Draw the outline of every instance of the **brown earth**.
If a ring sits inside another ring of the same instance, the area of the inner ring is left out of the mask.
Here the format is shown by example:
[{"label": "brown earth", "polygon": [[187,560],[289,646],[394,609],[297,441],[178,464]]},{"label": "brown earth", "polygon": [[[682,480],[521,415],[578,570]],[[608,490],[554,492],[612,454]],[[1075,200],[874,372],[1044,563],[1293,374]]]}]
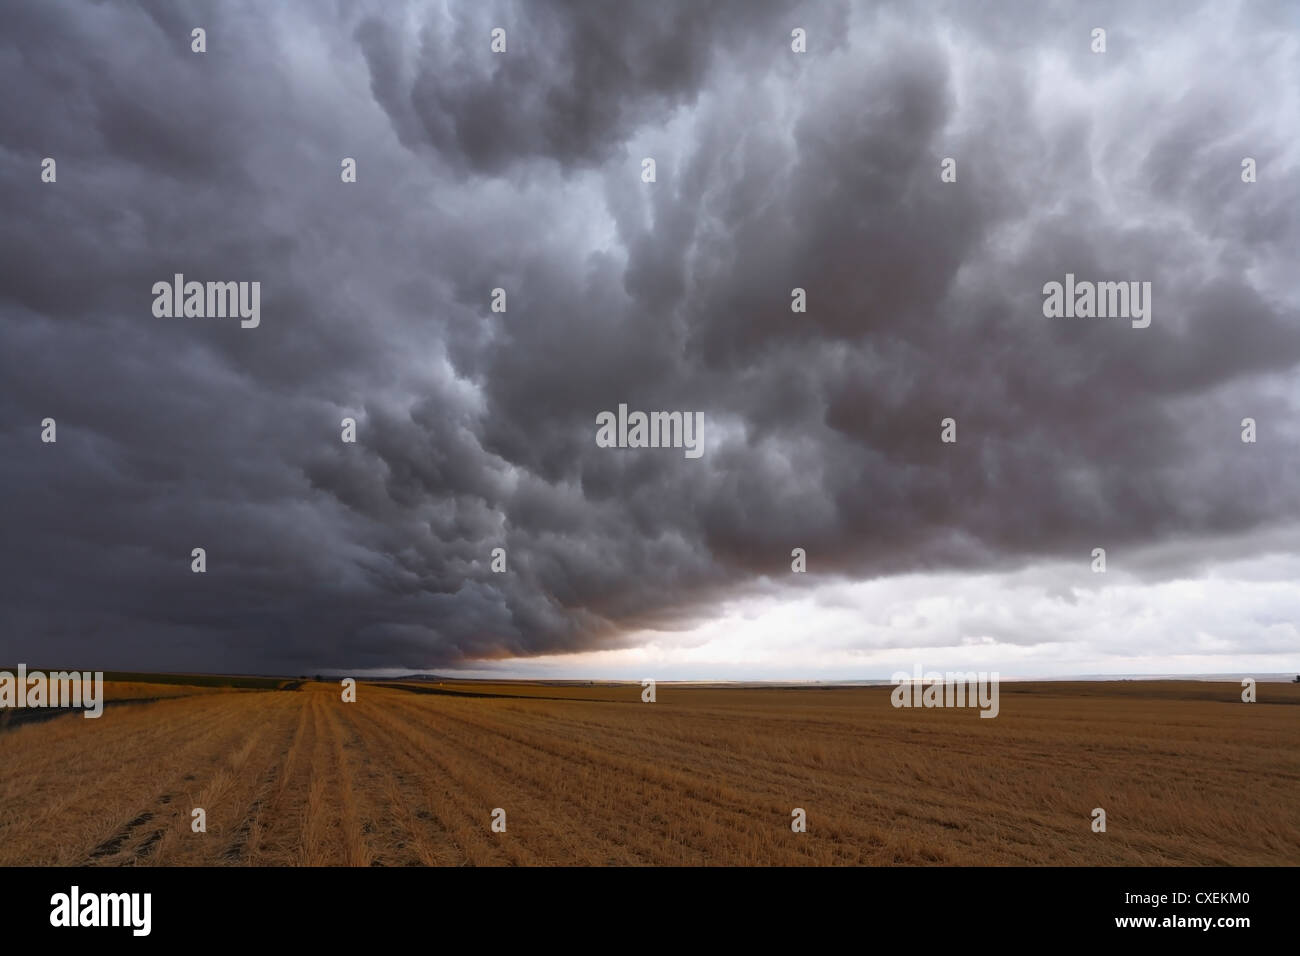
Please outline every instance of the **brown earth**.
[{"label": "brown earth", "polygon": [[[165,698],[108,708],[97,721],[70,714],[0,732],[0,865],[248,865],[845,864],[1300,865],[1300,685],[1260,684],[1258,703],[1241,703],[1239,684],[1191,682],[1003,683],[998,718],[982,720],[975,709],[894,709],[888,688],[699,688],[660,683],[655,704],[642,703],[640,685],[455,682],[358,686],[356,703],[342,702],[338,683],[307,682],[277,690],[219,690],[135,682],[109,690],[109,700]],[[191,810],[206,810],[207,833],[191,832]],[[791,832],[792,809],[806,810],[807,833]],[[1092,811],[1101,806],[1107,813],[1106,833],[1092,832]],[[491,830],[493,809],[506,810],[506,833]]]}]

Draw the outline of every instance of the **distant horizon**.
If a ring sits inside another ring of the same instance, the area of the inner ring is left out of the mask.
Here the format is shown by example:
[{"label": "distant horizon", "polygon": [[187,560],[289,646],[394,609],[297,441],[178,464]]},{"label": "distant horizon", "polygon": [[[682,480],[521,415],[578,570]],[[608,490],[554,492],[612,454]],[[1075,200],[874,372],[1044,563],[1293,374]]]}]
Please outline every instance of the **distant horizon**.
[{"label": "distant horizon", "polygon": [[[294,672],[199,670],[180,671],[36,664],[18,662],[0,666],[0,672],[15,672],[20,665],[29,673],[60,671],[101,671],[107,675],[135,675],[275,678],[293,680],[338,679],[353,677],[362,680],[392,681],[406,679],[490,682],[608,684],[638,684],[649,677],[662,684],[820,685],[825,686],[891,686],[893,677],[818,678],[772,677],[763,678],[706,676],[657,678],[650,674],[639,677],[494,674],[475,670],[458,672],[392,668],[364,670],[324,669]],[[1252,678],[1261,683],[1291,683],[1300,671],[1181,672],[1054,674],[1003,673],[985,668],[987,673],[996,673],[1000,681],[1025,683],[1042,682],[1186,681],[1223,682]],[[978,672],[982,668],[926,667],[925,673]]]},{"label": "distant horizon", "polygon": [[[1286,672],[1226,672],[1222,673],[1200,673],[1048,675],[997,674],[1000,681],[1025,683],[1082,681],[1089,682],[1179,680],[1214,682],[1226,682],[1250,677],[1261,683],[1292,682],[1298,673]],[[697,677],[656,679],[659,684],[707,684],[794,685],[816,684],[834,686],[888,686],[894,684],[890,678],[750,678]],[[374,680],[399,680],[406,677],[439,678],[450,680],[489,682],[504,681],[550,683],[565,682],[638,684],[643,678],[614,678],[487,676],[470,677],[434,672],[405,672],[388,677],[358,673],[358,678]],[[935,672],[944,673],[967,669],[947,668],[933,668]],[[321,676],[340,677],[349,676],[342,672],[328,674],[321,670]]]}]

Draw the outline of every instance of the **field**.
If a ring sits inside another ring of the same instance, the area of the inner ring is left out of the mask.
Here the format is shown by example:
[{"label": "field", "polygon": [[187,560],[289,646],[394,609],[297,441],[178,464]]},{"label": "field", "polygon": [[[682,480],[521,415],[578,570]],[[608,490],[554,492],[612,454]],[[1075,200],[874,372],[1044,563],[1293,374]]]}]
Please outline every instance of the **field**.
[{"label": "field", "polygon": [[[70,714],[0,730],[0,865],[353,865],[763,864],[1300,865],[1300,685],[1260,684],[1258,703],[1242,704],[1239,684],[1172,682],[1002,684],[1000,716],[982,720],[975,709],[894,709],[887,688],[704,688],[659,684],[656,703],[642,703],[640,685],[515,683],[361,684],[354,704],[342,702],[338,683],[275,681],[245,683],[129,675],[108,687],[110,704],[97,721]],[[791,832],[792,809],[806,810],[807,833]],[[191,832],[192,809],[205,809],[207,832]],[[1092,810],[1106,810],[1106,833],[1092,832]],[[506,832],[491,830],[496,807],[506,813]]]}]

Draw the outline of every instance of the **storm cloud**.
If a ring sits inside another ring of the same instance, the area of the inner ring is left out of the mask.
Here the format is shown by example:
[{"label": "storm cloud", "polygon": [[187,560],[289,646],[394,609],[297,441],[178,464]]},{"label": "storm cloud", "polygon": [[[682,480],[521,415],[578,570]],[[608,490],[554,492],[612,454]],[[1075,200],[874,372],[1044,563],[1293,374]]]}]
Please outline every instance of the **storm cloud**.
[{"label": "storm cloud", "polygon": [[[989,4],[727,3],[141,3],[21,2],[8,8],[0,52],[0,491],[6,504],[0,575],[0,659],[51,665],[297,672],[315,668],[427,668],[627,646],[638,632],[691,628],[740,596],[771,602],[813,587],[1052,567],[1078,567],[1078,587],[1092,587],[1090,549],[1146,556],[1128,569],[1154,590],[1194,565],[1298,551],[1275,533],[1300,523],[1300,291],[1294,259],[1300,244],[1300,49],[1293,6]],[[1044,318],[1042,286],[1065,277],[1152,283],[1153,322]],[[596,415],[619,407],[703,412],[705,454],[596,446]],[[151,286],[178,273],[200,281],[260,281],[261,321],[153,316]],[[1057,619],[1026,602],[1008,641],[1040,640]],[[794,547],[807,549],[809,574],[790,573]],[[1240,441],[1244,417],[1257,419],[1259,442]],[[190,572],[193,547],[207,550],[207,573]],[[357,443],[339,440],[343,417],[357,420]],[[357,160],[357,182],[340,182],[342,158]],[[807,290],[807,313],[791,312],[791,289]],[[1242,182],[1242,158],[1257,160],[1258,183]],[[207,53],[191,52],[192,28],[206,29]],[[808,53],[791,51],[793,28],[807,30]],[[57,160],[57,182],[41,182],[42,158]],[[57,443],[40,441],[42,419],[56,419]],[[489,49],[492,28],[506,29],[507,52]],[[957,160],[957,182],[940,181],[943,158]],[[1108,29],[1105,54],[1089,49],[1097,26]],[[494,288],[507,291],[507,312],[489,310]],[[946,417],[957,421],[957,442],[939,441]],[[642,158],[656,159],[656,182],[642,182]],[[489,567],[496,547],[507,550],[507,573]]]}]

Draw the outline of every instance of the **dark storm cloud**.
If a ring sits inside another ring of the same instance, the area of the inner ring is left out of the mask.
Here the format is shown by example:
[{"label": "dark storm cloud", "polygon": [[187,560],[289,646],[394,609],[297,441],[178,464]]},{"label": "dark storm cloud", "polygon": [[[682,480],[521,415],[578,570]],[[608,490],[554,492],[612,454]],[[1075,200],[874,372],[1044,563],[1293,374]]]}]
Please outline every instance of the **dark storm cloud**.
[{"label": "dark storm cloud", "polygon": [[[745,46],[765,58],[784,45],[789,29],[778,15],[798,8],[771,0],[725,0],[713,3],[680,3],[663,6],[627,4],[616,10],[606,4],[544,0],[516,5],[460,5],[446,18],[431,17],[421,30],[418,48],[406,56],[402,25],[384,19],[384,12],[364,18],[354,35],[365,56],[375,100],[386,110],[401,141],[409,146],[428,144],[452,165],[490,174],[522,161],[546,158],[566,168],[596,163],[616,152],[637,127],[664,119],[675,107],[695,101],[715,60]],[[496,27],[506,31],[508,58],[488,55],[487,38]],[[817,22],[843,23],[843,5],[833,4],[817,14]]]},{"label": "dark storm cloud", "polygon": [[[1105,10],[1116,55],[1105,63],[1087,52],[1088,21],[1049,5],[864,9],[822,4],[457,4],[430,8],[147,4],[115,6],[20,3],[0,40],[0,138],[3,484],[6,503],[0,661],[230,670],[445,666],[469,659],[616,647],[636,627],[683,627],[720,599],[788,573],[790,548],[805,547],[819,575],[987,567],[1250,529],[1300,520],[1294,436],[1295,394],[1277,392],[1300,359],[1295,282],[1281,266],[1297,245],[1294,131],[1268,122],[1267,99],[1235,100],[1238,84],[1296,79],[1258,9],[1234,23],[1233,45],[1212,74],[1189,75],[1160,49],[1210,28],[1193,17]],[[618,406],[705,412],[704,457],[596,448],[595,413]],[[1042,319],[1041,285],[1064,276],[1152,281],[1154,323]],[[152,317],[150,286],[177,271],[197,280],[261,280],[263,323]],[[1053,58],[1089,95],[1041,102]],[[1241,155],[1257,155],[1267,179],[1249,188],[1237,176]],[[1256,414],[1267,441],[1243,447],[1237,422]],[[1185,89],[1172,108],[1152,113],[1166,81]],[[959,157],[959,183],[938,183],[941,157]],[[508,29],[508,56],[487,51],[492,26]],[[789,53],[791,27],[808,29],[810,54]],[[38,182],[41,157],[59,159],[58,184]],[[958,444],[938,443],[940,418],[958,419]],[[340,157],[358,158],[359,182],[339,183]],[[641,156],[659,159],[659,182],[639,182]],[[189,52],[191,27],[208,29],[208,54]],[[358,445],[338,441],[343,416],[358,420]],[[488,313],[490,289],[508,290],[508,313]],[[790,314],[792,287],[808,289],[809,313]],[[38,442],[43,417],[58,419],[58,444]],[[207,549],[208,574],[190,573],[190,548]],[[492,548],[507,548],[509,574],[490,573]]]}]

